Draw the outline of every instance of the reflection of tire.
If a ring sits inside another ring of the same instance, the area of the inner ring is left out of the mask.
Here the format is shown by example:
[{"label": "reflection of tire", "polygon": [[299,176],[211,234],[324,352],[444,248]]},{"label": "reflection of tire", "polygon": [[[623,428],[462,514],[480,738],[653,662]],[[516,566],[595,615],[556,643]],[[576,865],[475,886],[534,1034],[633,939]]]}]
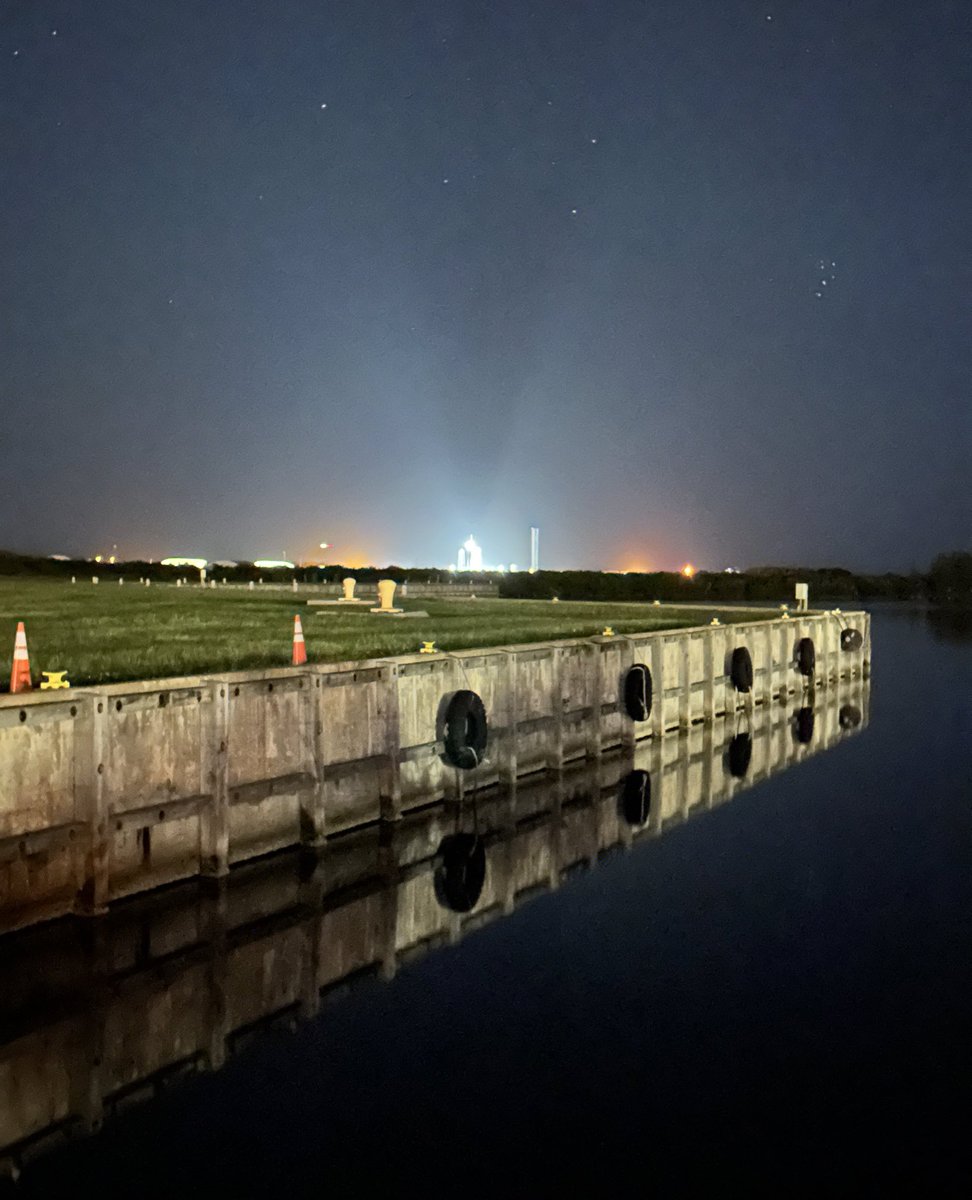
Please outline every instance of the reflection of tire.
[{"label": "reflection of tire", "polygon": [[651,672],[645,664],[638,663],[632,666],[625,675],[623,686],[623,700],[625,711],[634,721],[642,722],[648,719],[652,708],[653,698],[653,686]]},{"label": "reflection of tire", "polygon": [[841,631],[840,638],[841,649],[845,651],[856,651],[860,649],[863,643],[863,637],[859,630],[851,628],[846,628]]},{"label": "reflection of tire", "polygon": [[814,710],[809,707],[801,707],[793,718],[793,733],[796,740],[799,744],[809,744],[813,739],[815,720]]},{"label": "reflection of tire", "polygon": [[749,650],[744,646],[738,646],[732,652],[730,667],[730,678],[735,690],[744,693],[748,693],[752,690],[754,676],[752,660]]},{"label": "reflection of tire", "polygon": [[632,770],[623,781],[619,798],[619,806],[620,814],[629,826],[636,827],[643,826],[649,819],[651,803],[651,779],[648,772],[641,770]]},{"label": "reflection of tire", "polygon": [[725,764],[732,778],[743,778],[747,773],[751,762],[753,746],[751,734],[747,732],[739,732],[730,740],[725,753]]},{"label": "reflection of tire", "polygon": [[803,676],[812,676],[815,671],[815,648],[813,640],[807,636],[799,640],[797,651],[797,660],[800,672]]},{"label": "reflection of tire", "polygon": [[480,898],[485,881],[486,865],[485,848],[481,838],[472,833],[459,833],[445,837],[439,847],[437,854],[439,861],[434,877],[435,895],[441,906],[453,912],[464,913],[472,910]]},{"label": "reflection of tire", "polygon": [[445,731],[444,736],[445,756],[452,765],[462,769],[471,769],[479,765],[486,750],[488,735],[486,712],[481,697],[469,690],[459,690],[450,700],[445,713]]},{"label": "reflection of tire", "polygon": [[850,704],[846,704],[840,708],[838,716],[839,725],[841,729],[850,730],[858,728],[862,720],[862,712],[857,706]]}]

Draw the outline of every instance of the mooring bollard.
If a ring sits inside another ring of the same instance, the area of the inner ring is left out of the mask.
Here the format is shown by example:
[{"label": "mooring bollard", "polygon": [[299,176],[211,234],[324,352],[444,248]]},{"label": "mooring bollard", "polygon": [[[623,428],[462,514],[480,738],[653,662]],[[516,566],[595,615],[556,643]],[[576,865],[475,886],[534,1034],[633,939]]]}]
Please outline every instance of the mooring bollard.
[{"label": "mooring bollard", "polygon": [[399,614],[404,610],[394,607],[393,603],[396,586],[395,580],[384,579],[379,581],[377,588],[380,606],[371,608],[371,613],[382,614]]},{"label": "mooring bollard", "polygon": [[99,581],[99,580],[98,576],[92,576],[91,580],[92,584],[97,585]]},{"label": "mooring bollard", "polygon": [[66,678],[67,671],[42,671],[44,678],[40,684],[40,690],[53,690],[66,689],[70,688],[70,684]]},{"label": "mooring bollard", "polygon": [[254,581],[250,580],[248,584],[249,591],[250,590],[254,590],[255,586]]}]

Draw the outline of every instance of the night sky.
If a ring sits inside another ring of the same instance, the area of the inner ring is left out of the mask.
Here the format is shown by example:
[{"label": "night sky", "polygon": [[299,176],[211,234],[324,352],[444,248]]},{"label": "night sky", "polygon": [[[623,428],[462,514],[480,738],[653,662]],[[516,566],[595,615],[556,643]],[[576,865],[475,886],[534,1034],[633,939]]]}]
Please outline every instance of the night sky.
[{"label": "night sky", "polygon": [[924,568],[938,550],[972,547],[972,331],[970,316],[968,3],[943,1],[541,0],[0,0],[0,444],[3,466],[0,547],[47,552],[309,558],[328,540],[330,561],[444,565],[473,531],[490,562],[529,562],[529,525],[541,526],[543,565],[630,568],[798,563],[870,570]]}]

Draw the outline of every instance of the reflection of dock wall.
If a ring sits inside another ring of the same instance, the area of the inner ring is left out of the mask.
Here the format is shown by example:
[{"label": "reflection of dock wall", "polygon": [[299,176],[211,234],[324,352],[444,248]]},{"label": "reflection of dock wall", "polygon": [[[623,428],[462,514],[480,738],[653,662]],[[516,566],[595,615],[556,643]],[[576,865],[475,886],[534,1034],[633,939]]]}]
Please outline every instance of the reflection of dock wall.
[{"label": "reflection of dock wall", "polygon": [[[75,910],[100,912],[111,900],[199,874],[221,876],[231,864],[297,844],[321,845],[327,836],[496,782],[506,785],[532,774],[674,729],[685,729],[746,704],[727,678],[733,647],[748,646],[756,671],[752,704],[802,689],[804,681],[795,664],[796,644],[805,635],[815,640],[818,690],[836,678],[866,675],[870,658],[869,617],[855,613],[808,615],[739,624],[369,661],[115,685],[71,691],[0,697],[0,921],[8,927]],[[487,759],[475,771],[459,773],[444,762],[439,722],[443,699],[462,687],[481,694],[491,727]],[[641,662],[651,668],[655,701],[649,721],[636,725],[623,710],[620,681],[632,664]],[[841,621],[861,630],[865,643],[857,652],[840,650]]]},{"label": "reflection of dock wall", "polygon": [[[475,819],[486,846],[486,876],[473,910],[460,914],[442,906],[434,883],[444,837],[472,824],[467,805],[438,805],[386,827],[372,826],[335,839],[310,866],[291,856],[243,866],[219,889],[189,884],[121,905],[99,922],[50,924],[8,936],[0,965],[0,1164],[15,1169],[62,1138],[91,1131],[118,1110],[154,1096],[187,1073],[218,1068],[263,1030],[314,1016],[324,999],[370,977],[391,978],[400,964],[457,939],[616,853],[733,799],[736,794],[853,734],[840,725],[843,705],[854,706],[862,728],[867,723],[868,683],[845,679],[818,696],[812,741],[802,745],[794,735],[792,706],[774,705],[726,723],[694,725],[684,736],[647,740],[630,750],[480,797]],[[631,769],[649,773],[652,799],[646,822],[631,826],[617,800]],[[744,778],[734,778],[726,761],[727,740],[740,727],[752,728],[752,756]]]}]

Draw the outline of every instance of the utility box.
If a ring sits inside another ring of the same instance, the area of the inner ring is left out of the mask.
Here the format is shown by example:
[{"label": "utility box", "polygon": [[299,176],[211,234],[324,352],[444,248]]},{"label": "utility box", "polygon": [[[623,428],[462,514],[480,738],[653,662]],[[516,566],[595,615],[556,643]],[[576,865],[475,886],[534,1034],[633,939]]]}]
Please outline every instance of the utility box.
[{"label": "utility box", "polygon": [[804,582],[797,582],[795,585],[795,598],[797,611],[807,611],[808,607],[809,585]]}]

